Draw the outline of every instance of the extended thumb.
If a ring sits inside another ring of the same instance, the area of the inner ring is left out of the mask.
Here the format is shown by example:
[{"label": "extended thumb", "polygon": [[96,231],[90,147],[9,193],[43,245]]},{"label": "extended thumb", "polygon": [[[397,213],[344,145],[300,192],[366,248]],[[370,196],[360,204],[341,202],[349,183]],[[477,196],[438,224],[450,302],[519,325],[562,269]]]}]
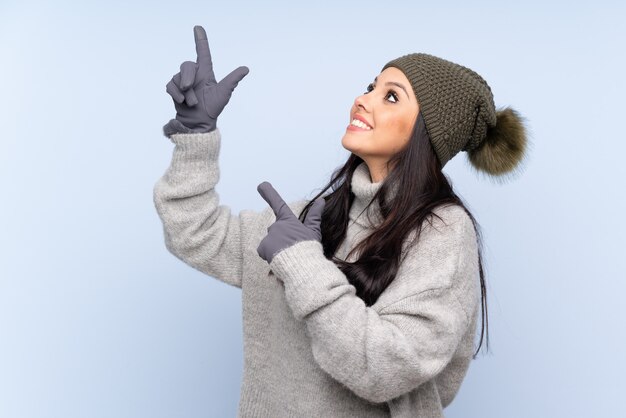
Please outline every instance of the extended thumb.
[{"label": "extended thumb", "polygon": [[249,68],[245,66],[241,66],[234,70],[222,79],[219,83],[219,85],[229,90],[229,91],[233,91],[241,80],[249,73]]},{"label": "extended thumb", "polygon": [[325,205],[325,198],[318,198],[313,204],[309,210],[307,214],[303,223],[306,227],[319,231],[321,222],[322,215]]}]

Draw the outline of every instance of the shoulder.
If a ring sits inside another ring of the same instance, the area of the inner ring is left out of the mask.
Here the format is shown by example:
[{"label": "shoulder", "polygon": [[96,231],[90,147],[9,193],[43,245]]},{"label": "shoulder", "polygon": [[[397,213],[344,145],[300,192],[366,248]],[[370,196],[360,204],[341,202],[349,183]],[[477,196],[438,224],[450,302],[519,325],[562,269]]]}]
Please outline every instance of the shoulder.
[{"label": "shoulder", "polygon": [[469,215],[461,205],[452,204],[447,204],[435,208],[429,219],[424,223],[436,231],[446,234],[453,234],[462,235],[468,233],[469,229],[474,230],[473,223]]},{"label": "shoulder", "polygon": [[[476,232],[471,218],[464,208],[455,204],[446,204],[435,208],[432,212],[424,221],[421,226],[419,238],[416,230],[408,235],[405,244],[405,249],[410,250],[415,246],[428,247],[435,247],[444,246],[451,249],[466,247],[469,242],[476,241]],[[414,242],[418,237],[419,242]]]},{"label": "shoulder", "polygon": [[462,281],[473,280],[473,274],[469,269],[475,269],[477,260],[477,245],[474,227],[470,217],[460,205],[447,205],[436,208],[432,217],[424,221],[418,240],[414,242],[416,233],[412,232],[407,238],[397,275],[379,299],[382,306],[405,296],[430,291],[454,290],[467,287]]},{"label": "shoulder", "polygon": [[455,253],[460,257],[467,253],[475,253],[477,250],[477,236],[475,227],[471,217],[461,205],[444,205],[435,209],[430,223],[424,222],[429,225],[424,229],[424,241],[429,240],[429,245],[442,246]]}]

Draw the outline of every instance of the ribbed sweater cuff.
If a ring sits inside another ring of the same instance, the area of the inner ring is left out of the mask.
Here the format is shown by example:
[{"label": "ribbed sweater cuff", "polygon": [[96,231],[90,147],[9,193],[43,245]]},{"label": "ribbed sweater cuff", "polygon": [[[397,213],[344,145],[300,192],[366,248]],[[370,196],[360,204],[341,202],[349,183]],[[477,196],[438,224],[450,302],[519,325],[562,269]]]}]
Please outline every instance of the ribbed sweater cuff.
[{"label": "ribbed sweater cuff", "polygon": [[171,174],[185,174],[189,173],[189,166],[205,165],[208,163],[218,161],[221,145],[221,134],[218,128],[214,130],[206,133],[173,134],[170,139],[176,146],[173,153],[172,161],[169,170]]},{"label": "ribbed sweater cuff", "polygon": [[276,276],[282,280],[285,286],[285,293],[287,301],[297,319],[302,319],[309,314],[330,303],[342,294],[349,293],[354,294],[355,290],[343,273],[333,262],[324,256],[321,242],[313,240],[299,242],[277,253],[273,258],[270,267]]}]

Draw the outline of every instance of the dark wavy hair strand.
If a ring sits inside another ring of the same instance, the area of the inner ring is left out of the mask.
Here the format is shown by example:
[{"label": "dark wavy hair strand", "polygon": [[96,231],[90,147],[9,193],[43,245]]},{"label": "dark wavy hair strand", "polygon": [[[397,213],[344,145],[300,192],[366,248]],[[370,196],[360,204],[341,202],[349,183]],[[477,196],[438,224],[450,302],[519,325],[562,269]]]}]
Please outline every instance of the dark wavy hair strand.
[{"label": "dark wavy hair strand", "polygon": [[[373,305],[380,295],[393,280],[401,263],[403,244],[414,230],[416,235],[410,244],[414,245],[418,241],[423,221],[431,222],[431,217],[436,215],[432,210],[443,205],[460,205],[473,222],[477,238],[481,293],[481,311],[482,323],[480,341],[474,357],[479,353],[486,333],[487,351],[489,348],[487,298],[482,255],[482,238],[479,225],[460,197],[454,193],[451,183],[445,174],[431,144],[422,114],[419,112],[408,144],[390,159],[387,165],[388,174],[372,200],[378,202],[383,220],[371,234],[352,249],[346,259],[355,251],[360,255],[354,262],[346,262],[333,255],[345,239],[349,221],[349,211],[355,196],[350,187],[354,170],[364,161],[352,152],[345,164],[334,171],[329,182],[303,209],[299,216],[300,221],[304,220],[313,202],[322,195],[326,201],[321,223],[322,243],[326,258],[333,261],[356,289],[356,294],[369,306]],[[393,199],[386,199],[395,186],[403,193],[397,193]],[[323,195],[330,188],[330,193]]]}]

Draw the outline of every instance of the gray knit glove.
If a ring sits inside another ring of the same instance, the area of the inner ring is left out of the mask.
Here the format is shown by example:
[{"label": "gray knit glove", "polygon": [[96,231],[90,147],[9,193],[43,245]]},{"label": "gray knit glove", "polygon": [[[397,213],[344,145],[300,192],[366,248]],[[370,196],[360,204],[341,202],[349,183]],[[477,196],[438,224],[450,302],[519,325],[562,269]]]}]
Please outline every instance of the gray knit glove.
[{"label": "gray knit glove", "polygon": [[257,189],[260,194],[273,210],[276,220],[272,225],[267,228],[268,233],[260,243],[257,249],[258,255],[270,264],[274,257],[276,255],[283,250],[294,245],[299,242],[312,240],[322,242],[321,223],[322,214],[325,206],[325,198],[318,198],[310,208],[303,222],[294,214],[287,204],[269,182],[265,181],[258,185]]},{"label": "gray knit glove", "polygon": [[240,66],[217,83],[215,78],[207,36],[202,26],[194,26],[194,33],[197,55],[197,62],[189,61],[183,62],[180,67],[180,72],[173,76],[166,86],[166,92],[173,98],[176,111],[176,117],[163,126],[163,131],[166,137],[176,133],[193,133],[208,132],[216,129],[217,118],[229,101],[233,91],[238,84],[249,71],[248,67]]}]

